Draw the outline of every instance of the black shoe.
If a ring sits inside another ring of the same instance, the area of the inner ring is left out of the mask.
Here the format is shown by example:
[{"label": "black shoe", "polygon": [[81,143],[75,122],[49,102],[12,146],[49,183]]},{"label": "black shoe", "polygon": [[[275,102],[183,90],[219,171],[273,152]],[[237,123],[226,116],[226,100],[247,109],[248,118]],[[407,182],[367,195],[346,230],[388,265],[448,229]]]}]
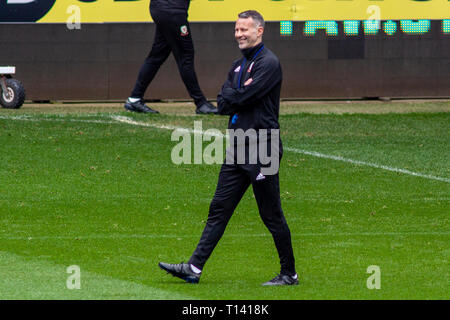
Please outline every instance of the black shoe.
[{"label": "black shoe", "polygon": [[133,112],[146,113],[158,114],[159,112],[150,108],[146,105],[142,99],[135,102],[130,102],[128,98],[124,106],[125,109]]},{"label": "black shoe", "polygon": [[158,264],[160,268],[168,273],[169,273],[176,277],[180,278],[185,281],[189,283],[198,283],[200,278],[201,273],[199,274],[194,273],[191,269],[189,264],[185,263],[175,264],[170,264],[162,262]]},{"label": "black shoe", "polygon": [[198,114],[216,114],[218,113],[218,109],[213,105],[209,102],[206,102],[201,105],[197,107],[195,112]]},{"label": "black shoe", "polygon": [[263,286],[271,286],[290,285],[298,285],[299,283],[298,278],[295,278],[291,276],[283,274],[280,274],[276,276],[276,277],[269,281],[263,284]]}]

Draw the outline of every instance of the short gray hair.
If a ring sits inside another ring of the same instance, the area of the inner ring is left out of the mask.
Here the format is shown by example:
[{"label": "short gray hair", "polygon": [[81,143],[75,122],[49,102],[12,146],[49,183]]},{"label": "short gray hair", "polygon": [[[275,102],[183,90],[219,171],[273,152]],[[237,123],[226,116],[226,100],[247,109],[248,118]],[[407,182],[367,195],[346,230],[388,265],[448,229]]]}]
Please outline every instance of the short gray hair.
[{"label": "short gray hair", "polygon": [[248,18],[252,18],[255,23],[257,27],[265,27],[265,23],[264,19],[260,13],[254,10],[249,10],[243,12],[238,15],[238,18],[246,19]]}]

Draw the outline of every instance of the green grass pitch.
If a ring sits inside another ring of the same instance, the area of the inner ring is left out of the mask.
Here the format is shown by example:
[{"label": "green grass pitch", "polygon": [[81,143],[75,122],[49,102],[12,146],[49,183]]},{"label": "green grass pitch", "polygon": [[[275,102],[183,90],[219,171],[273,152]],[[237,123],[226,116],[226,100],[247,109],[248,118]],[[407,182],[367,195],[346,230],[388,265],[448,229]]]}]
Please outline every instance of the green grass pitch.
[{"label": "green grass pitch", "polygon": [[[282,206],[291,230],[300,285],[293,287],[269,288],[260,286],[279,272],[278,257],[270,235],[262,223],[250,188],[239,205],[222,239],[208,262],[198,285],[187,284],[162,272],[157,265],[159,261],[175,263],[188,260],[200,237],[217,181],[220,165],[176,165],[171,162],[171,151],[175,144],[170,138],[172,131],[161,126],[192,128],[196,120],[203,121],[203,128],[226,129],[227,117],[194,116],[190,104],[180,107],[186,113],[166,112],[156,116],[137,115],[123,112],[121,108],[104,109],[67,107],[53,108],[24,107],[18,111],[0,109],[0,299],[269,299],[295,300],[308,299],[449,299],[450,125],[450,104],[446,102],[424,102],[410,112],[397,114],[398,109],[409,107],[401,104],[343,104],[329,105],[330,112],[311,112],[328,108],[326,104],[306,105],[284,105],[280,121],[285,150],[280,170]],[[73,265],[79,266],[81,289],[67,289],[67,268]],[[368,266],[379,266],[381,289],[368,289]],[[125,117],[134,123],[119,122],[115,116]],[[385,105],[391,105],[392,110],[384,111]]]}]

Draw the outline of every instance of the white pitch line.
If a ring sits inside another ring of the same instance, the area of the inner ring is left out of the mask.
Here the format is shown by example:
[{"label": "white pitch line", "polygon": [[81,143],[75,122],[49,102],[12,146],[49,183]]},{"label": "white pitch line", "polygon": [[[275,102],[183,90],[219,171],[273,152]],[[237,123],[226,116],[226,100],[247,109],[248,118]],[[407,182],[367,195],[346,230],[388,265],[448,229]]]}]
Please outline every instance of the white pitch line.
[{"label": "white pitch line", "polygon": [[[0,116],[0,119],[33,121],[52,121],[69,122],[92,123],[113,124],[118,122],[136,126],[149,127],[167,130],[180,130],[188,133],[205,134],[211,134],[209,132],[180,127],[148,123],[136,121],[127,117],[114,115],[110,117],[117,122],[100,120],[68,119],[57,119],[45,118],[39,119],[26,116]],[[443,182],[450,183],[450,179],[416,172],[404,169],[386,166],[384,165],[345,158],[340,156],[329,155],[317,152],[288,147],[284,147],[284,150],[300,154],[303,154],[315,157],[332,160],[345,162],[357,165],[365,166],[413,176]],[[213,132],[211,135],[216,135]]]},{"label": "white pitch line", "polygon": [[222,137],[227,136],[222,134],[212,133],[205,131],[186,128],[174,126],[162,125],[155,124],[135,121],[127,117],[121,116],[112,116],[111,118],[117,121],[128,124],[137,126],[150,127],[159,129],[172,130],[177,130],[193,134],[203,134]]},{"label": "white pitch line", "polygon": [[328,159],[350,163],[352,164],[366,166],[389,171],[399,173],[415,176],[428,179],[446,182],[450,184],[450,179],[414,172],[404,169],[403,169],[381,165],[374,163],[360,161],[342,157],[340,156],[336,156],[324,154],[317,152],[304,150],[288,147],[283,149],[285,150],[296,153],[308,155],[320,158]]},{"label": "white pitch line", "polygon": [[156,129],[175,130],[185,130],[189,131],[189,129],[173,126],[163,125],[159,125],[150,123],[140,122],[133,120],[127,117],[113,115],[115,116],[111,116],[111,118],[119,122],[137,126],[147,127],[158,128]]},{"label": "white pitch line", "polygon": [[[20,236],[0,237],[0,241],[7,240],[21,240],[26,241],[41,240],[72,240],[76,241],[83,240],[110,239],[114,240],[127,239],[178,239],[180,240],[188,238],[196,238],[199,236],[193,235],[172,235],[150,234],[128,234],[130,235],[122,234],[101,234],[95,235],[54,236]],[[450,232],[360,232],[358,233],[298,233],[296,234],[292,233],[292,237],[350,237],[367,236],[371,237],[376,236],[450,236]],[[227,237],[237,238],[241,237],[246,238],[271,237],[271,233],[257,234],[248,234],[227,234]]]},{"label": "white pitch line", "polygon": [[[439,181],[450,183],[450,179],[431,175],[414,172],[409,170],[381,165],[374,163],[367,162],[356,160],[351,159],[338,156],[329,155],[313,151],[304,150],[288,147],[283,147],[284,150],[296,153],[303,154],[316,157],[321,158],[350,163],[352,164],[366,166],[398,173],[400,173],[423,178]],[[203,133],[196,130],[186,128],[160,125],[144,123],[135,121],[129,118],[121,116],[113,116],[112,118],[118,121],[132,125],[153,127],[155,128],[173,130],[181,130],[186,131],[190,133]]]},{"label": "white pitch line", "polygon": [[68,119],[60,118],[62,119],[54,118],[33,118],[26,115],[21,115],[23,116],[0,116],[0,119],[7,120],[18,120],[25,121],[38,122],[42,121],[53,122],[65,122],[86,123],[107,124],[117,124],[117,122],[115,121],[98,120],[78,119]]}]

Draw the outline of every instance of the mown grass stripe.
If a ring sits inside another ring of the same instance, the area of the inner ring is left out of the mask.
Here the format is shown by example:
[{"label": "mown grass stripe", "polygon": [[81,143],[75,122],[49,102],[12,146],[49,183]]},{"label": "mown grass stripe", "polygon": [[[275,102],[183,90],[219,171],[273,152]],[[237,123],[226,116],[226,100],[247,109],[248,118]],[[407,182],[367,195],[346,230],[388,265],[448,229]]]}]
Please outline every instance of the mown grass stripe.
[{"label": "mown grass stripe", "polygon": [[[173,292],[157,288],[140,283],[118,279],[86,270],[81,262],[79,265],[78,257],[74,257],[70,265],[78,265],[80,269],[80,289],[67,289],[67,278],[72,274],[67,273],[67,266],[56,264],[41,258],[24,257],[19,255],[4,251],[0,251],[0,299],[34,299],[38,300],[45,299],[74,299],[79,300],[90,299],[114,299],[127,300],[132,299],[167,300],[192,300],[196,298],[176,292]],[[148,276],[151,277],[152,273],[149,267]],[[161,272],[158,276],[164,276]]]}]

